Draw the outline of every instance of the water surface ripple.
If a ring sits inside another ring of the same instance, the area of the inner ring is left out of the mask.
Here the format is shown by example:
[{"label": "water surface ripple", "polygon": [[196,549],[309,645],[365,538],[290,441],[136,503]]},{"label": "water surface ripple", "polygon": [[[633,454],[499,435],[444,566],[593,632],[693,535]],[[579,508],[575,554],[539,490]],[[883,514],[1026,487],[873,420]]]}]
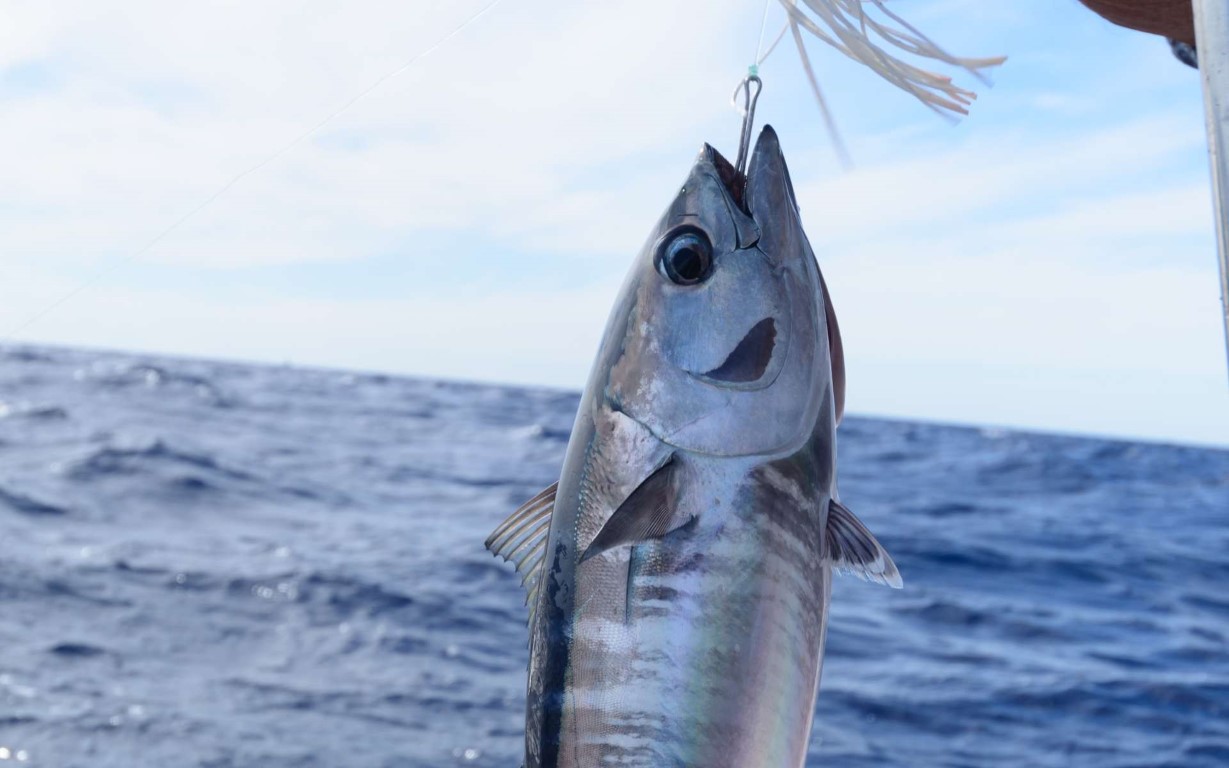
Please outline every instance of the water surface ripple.
[{"label": "water surface ripple", "polygon": [[[577,402],[573,394],[323,371],[12,346],[0,355],[0,760],[55,767],[499,766],[519,766],[526,657],[525,611],[516,578],[481,548],[484,535],[519,503],[556,478]],[[1017,766],[1229,766],[1229,452],[850,418],[841,429],[841,495],[891,550],[907,582],[899,593],[846,578],[836,584],[828,650],[809,766]]]}]

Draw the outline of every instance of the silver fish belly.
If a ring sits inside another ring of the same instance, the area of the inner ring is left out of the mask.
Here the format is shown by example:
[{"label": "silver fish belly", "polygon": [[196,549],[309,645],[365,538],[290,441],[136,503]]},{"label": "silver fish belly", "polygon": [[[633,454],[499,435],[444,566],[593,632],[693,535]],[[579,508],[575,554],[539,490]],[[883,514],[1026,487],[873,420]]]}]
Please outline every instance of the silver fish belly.
[{"label": "silver fish belly", "polygon": [[735,768],[803,766],[819,683],[832,570],[839,567],[896,587],[901,579],[891,559],[870,533],[835,497],[836,428],[843,406],[843,357],[836,321],[822,277],[800,225],[793,191],[775,133],[768,127],[759,139],[745,179],[707,146],[635,263],[613,312],[579,410],[559,482],[516,511],[486,542],[493,552],[515,562],[529,592],[531,652],[526,719],[525,768],[613,766]]}]

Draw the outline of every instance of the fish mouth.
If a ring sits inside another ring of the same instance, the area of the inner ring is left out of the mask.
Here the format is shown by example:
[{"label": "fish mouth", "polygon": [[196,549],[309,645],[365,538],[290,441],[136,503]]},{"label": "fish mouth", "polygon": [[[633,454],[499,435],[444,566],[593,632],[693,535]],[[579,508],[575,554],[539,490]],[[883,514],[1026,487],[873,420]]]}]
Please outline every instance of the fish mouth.
[{"label": "fish mouth", "polygon": [[703,145],[705,155],[716,171],[719,180],[738,208],[744,213],[749,213],[746,205],[745,194],[747,183],[747,176],[739,171],[718,151],[707,143]]},{"label": "fish mouth", "polygon": [[693,374],[703,379],[726,385],[742,386],[755,385],[763,380],[773,359],[776,346],[777,334],[776,321],[770,316],[756,323],[743,337],[720,365],[713,369],[701,374]]}]

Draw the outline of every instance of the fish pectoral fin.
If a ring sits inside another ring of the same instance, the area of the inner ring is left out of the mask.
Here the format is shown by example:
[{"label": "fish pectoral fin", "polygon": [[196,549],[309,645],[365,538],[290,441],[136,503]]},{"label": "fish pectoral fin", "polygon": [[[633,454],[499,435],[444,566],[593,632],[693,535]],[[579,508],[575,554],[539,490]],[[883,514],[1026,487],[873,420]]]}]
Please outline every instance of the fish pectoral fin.
[{"label": "fish pectoral fin", "polygon": [[526,602],[530,605],[530,622],[532,626],[537,592],[543,567],[545,547],[557,491],[558,482],[545,489],[520,507],[490,534],[485,543],[486,548],[495,555],[515,564],[517,572],[522,575],[522,584],[527,590]]},{"label": "fish pectoral fin", "polygon": [[599,554],[622,545],[638,543],[663,537],[686,524],[690,519],[677,519],[677,484],[674,480],[679,466],[672,454],[665,462],[642,482],[613,513],[583,554],[579,562],[583,562]]},{"label": "fish pectoral fin", "polygon": [[825,533],[828,553],[834,565],[838,570],[851,573],[868,581],[879,583],[898,589],[903,587],[902,578],[891,557],[861,521],[837,500],[831,499],[827,525]]}]

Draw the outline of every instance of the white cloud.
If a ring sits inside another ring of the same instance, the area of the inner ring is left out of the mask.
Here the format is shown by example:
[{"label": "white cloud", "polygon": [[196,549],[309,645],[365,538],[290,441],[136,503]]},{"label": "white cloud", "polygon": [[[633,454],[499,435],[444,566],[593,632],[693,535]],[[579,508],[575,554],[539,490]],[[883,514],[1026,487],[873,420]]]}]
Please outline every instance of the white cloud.
[{"label": "white cloud", "polygon": [[[625,244],[621,206],[607,204],[621,192],[634,201],[644,186],[637,177],[594,191],[593,170],[658,152],[664,143],[694,143],[696,117],[725,115],[730,73],[719,47],[741,2],[659,4],[641,1],[555,7],[545,2],[504,3],[442,49],[369,95],[304,143],[242,182],[156,248],[154,258],[225,266],[317,259],[361,258],[367,236],[379,241],[423,229],[473,229],[511,237],[556,228],[561,215],[598,225],[598,250],[613,239]],[[263,160],[379,77],[395,69],[482,6],[472,2],[456,5],[367,2],[323,14],[292,4],[175,7],[144,2],[102,12],[92,3],[61,9],[60,24],[30,56],[56,74],[50,91],[0,102],[0,146],[8,147],[2,200],[55,213],[56,228],[23,214],[0,216],[0,232],[10,254],[132,251],[239,173]],[[332,137],[358,136],[350,146]]]},{"label": "white cloud", "polygon": [[842,180],[805,183],[798,187],[804,214],[842,320],[850,373],[849,408],[854,411],[954,421],[1028,425],[1050,429],[1225,443],[1229,425],[1211,213],[1206,180],[1199,178],[1148,188],[1156,172],[1198,148],[1198,134],[1165,120],[1148,120],[1069,138],[1014,143],[1010,152],[975,144],[927,158],[861,169]]},{"label": "white cloud", "polygon": [[[575,387],[584,381],[615,291],[608,285],[564,293],[527,290],[474,292],[438,297],[418,296],[411,299],[351,301],[281,297],[260,293],[222,301],[192,293],[152,292],[101,286],[84,292],[42,320],[24,337],[39,341],[212,357],[380,371],[532,384],[563,383]],[[71,284],[42,277],[33,290],[15,291],[0,283],[0,322],[7,324],[47,305],[49,298],[61,295]]]},{"label": "white cloud", "polygon": [[[882,236],[886,232],[922,230],[933,235],[938,230],[976,225],[981,216],[1015,217],[1009,206],[1035,205],[1062,206],[1074,203],[1085,207],[1122,204],[1117,198],[1124,183],[1135,187],[1138,177],[1180,157],[1203,149],[1201,125],[1182,121],[1176,116],[1167,115],[1039,141],[1019,131],[1001,132],[954,147],[931,148],[922,140],[909,143],[909,157],[860,167],[845,175],[796,183],[800,205],[819,222],[815,236],[822,241]],[[1180,213],[1183,226],[1206,223],[1208,210],[1197,207]],[[1162,226],[1173,226],[1164,209],[1149,218]]]},{"label": "white cloud", "polygon": [[[102,267],[97,283],[22,332],[24,339],[571,386],[582,384],[620,276],[704,138],[732,145],[737,126],[727,98],[757,35],[761,6],[744,0],[554,4],[541,0],[507,0],[439,51],[383,85],[313,136],[243,180],[138,261],[125,260],[160,230],[480,9],[487,0],[326,3],[10,3],[0,30],[0,73],[32,81],[0,96],[0,332],[43,310]],[[1167,52],[1109,33],[1098,41],[1106,72],[1064,40],[1019,40],[997,89],[956,132],[931,120],[913,101],[824,59],[820,67],[859,164],[853,173],[834,176],[810,97],[786,48],[774,59],[762,111],[782,130],[811,236],[834,291],[849,351],[853,411],[1212,440],[1229,433],[1197,94],[1150,109],[1147,100],[1175,87]],[[954,51],[993,53],[1042,11],[960,0],[918,4],[917,23]],[[421,267],[396,301],[375,286],[322,300],[288,287],[302,270],[328,262],[353,264],[353,284],[362,286],[366,264],[390,254]],[[524,273],[515,285],[448,269],[448,245],[490,250],[484,257]],[[193,281],[204,267],[236,289],[223,295]]]}]

